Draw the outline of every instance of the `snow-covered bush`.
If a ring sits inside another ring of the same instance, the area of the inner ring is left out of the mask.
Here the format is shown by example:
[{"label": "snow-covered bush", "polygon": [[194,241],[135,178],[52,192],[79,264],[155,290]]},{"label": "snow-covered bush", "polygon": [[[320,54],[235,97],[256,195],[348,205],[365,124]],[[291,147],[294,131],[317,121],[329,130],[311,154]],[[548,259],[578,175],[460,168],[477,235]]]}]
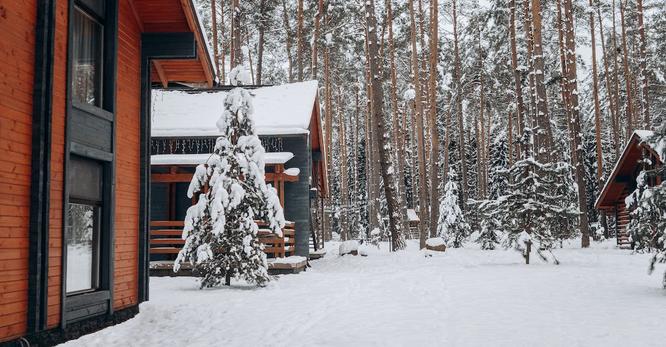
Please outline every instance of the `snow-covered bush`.
[{"label": "snow-covered bush", "polygon": [[456,248],[461,247],[463,243],[469,236],[471,232],[470,227],[466,221],[465,216],[458,203],[459,192],[457,182],[457,175],[452,168],[449,172],[444,194],[439,205],[439,216],[437,228],[437,235],[446,241],[447,245]]},{"label": "snow-covered bush", "polygon": [[[198,166],[188,189],[188,197],[198,199],[197,203],[188,209],[183,232],[185,243],[174,264],[174,271],[178,271],[181,263],[190,260],[201,277],[201,288],[219,285],[224,279],[228,286],[232,277],[260,285],[269,281],[266,256],[258,239],[258,227],[255,220],[265,221],[274,234],[281,235],[285,222],[282,208],[275,189],[264,182],[264,161],[265,151],[256,133],[252,116],[253,111],[251,94],[240,86],[229,91],[224,103],[225,111],[216,124],[222,135],[217,139],[214,152],[204,165]],[[232,84],[242,86],[245,74],[240,66],[230,72]]]}]

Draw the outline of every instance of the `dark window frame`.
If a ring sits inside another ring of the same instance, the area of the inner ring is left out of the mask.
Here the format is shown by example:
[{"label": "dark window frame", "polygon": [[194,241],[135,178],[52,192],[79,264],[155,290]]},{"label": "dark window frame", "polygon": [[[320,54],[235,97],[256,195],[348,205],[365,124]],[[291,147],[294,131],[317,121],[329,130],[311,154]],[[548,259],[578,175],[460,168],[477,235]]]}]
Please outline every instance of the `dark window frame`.
[{"label": "dark window frame", "polygon": [[[67,56],[66,113],[63,201],[61,279],[61,313],[60,326],[64,329],[70,323],[102,315],[113,315],[114,256],[115,172],[115,129],[116,95],[118,31],[118,0],[68,0],[68,49]],[[99,208],[99,218],[98,287],[94,290],[82,292],[67,293],[67,240],[66,235],[68,203],[77,201],[76,196],[70,196],[71,187],[68,181],[70,166],[70,158],[73,156],[96,161],[102,165],[102,201]],[[101,44],[102,54],[100,65],[102,72],[99,108],[94,105],[75,102],[72,89],[72,82],[74,69],[73,40],[75,35],[73,20],[74,11],[83,11],[94,18],[100,20],[103,27]],[[106,124],[101,133],[73,133],[73,125],[75,113],[77,122],[84,121],[93,124]],[[95,139],[100,137],[111,138],[111,146],[95,146]],[[103,14],[96,12],[88,5],[97,3],[103,4]]]}]

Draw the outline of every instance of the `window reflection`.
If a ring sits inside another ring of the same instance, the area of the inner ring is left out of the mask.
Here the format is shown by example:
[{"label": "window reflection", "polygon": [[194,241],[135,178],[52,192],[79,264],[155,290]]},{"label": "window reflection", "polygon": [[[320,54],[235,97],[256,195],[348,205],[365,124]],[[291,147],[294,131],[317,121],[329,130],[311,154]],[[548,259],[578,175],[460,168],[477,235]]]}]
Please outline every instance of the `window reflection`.
[{"label": "window reflection", "polygon": [[72,96],[74,101],[99,107],[101,107],[102,65],[102,49],[103,28],[101,24],[77,7],[74,12],[73,19],[72,53],[73,57],[72,86]]},{"label": "window reflection", "polygon": [[66,291],[69,293],[94,289],[97,287],[96,273],[97,253],[96,249],[97,239],[95,230],[98,218],[97,208],[93,205],[74,203],[68,203],[68,221],[66,230],[67,252]]}]

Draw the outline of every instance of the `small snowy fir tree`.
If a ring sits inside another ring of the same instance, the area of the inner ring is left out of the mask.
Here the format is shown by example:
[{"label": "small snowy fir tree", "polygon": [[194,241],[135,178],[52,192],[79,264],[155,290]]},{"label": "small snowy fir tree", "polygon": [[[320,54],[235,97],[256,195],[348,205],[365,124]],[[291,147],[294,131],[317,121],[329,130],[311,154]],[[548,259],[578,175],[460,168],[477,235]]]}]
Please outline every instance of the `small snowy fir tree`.
[{"label": "small snowy fir tree", "polygon": [[[575,230],[574,223],[568,222],[578,218],[578,210],[569,195],[573,194],[570,166],[564,162],[546,163],[541,163],[532,157],[515,162],[512,167],[505,172],[509,181],[507,194],[499,198],[499,202],[502,211],[499,215],[501,224],[506,233],[505,238],[505,246],[520,249],[524,246],[521,242],[526,233],[531,241],[536,244],[541,257],[545,259],[545,255],[540,251],[552,249],[557,240],[573,234]],[[531,130],[526,128],[522,142],[525,148],[531,148]]]},{"label": "small snowy fir tree", "polygon": [[483,200],[476,203],[476,207],[478,210],[481,217],[480,230],[475,241],[481,245],[481,249],[486,250],[494,250],[498,244],[500,244],[503,233],[502,225],[499,219],[499,215],[501,211],[500,207],[496,200]]},{"label": "small snowy fir tree", "polygon": [[[656,263],[666,263],[666,180],[662,180],[661,184],[650,187],[650,182],[657,183],[657,177],[666,178],[666,166],[662,165],[661,167],[643,171],[638,176],[636,190],[626,198],[625,203],[631,211],[631,220],[627,229],[631,237],[636,252],[654,252],[650,267],[650,272],[654,271]],[[646,141],[662,160],[666,157],[666,123],[652,136]],[[642,163],[651,168],[655,158],[645,158]],[[663,282],[664,288],[666,288],[666,271]]]},{"label": "small snowy fir tree", "polygon": [[452,168],[448,174],[448,179],[445,187],[445,191],[440,203],[439,210],[439,217],[437,229],[437,235],[446,241],[447,245],[456,248],[461,247],[470,234],[470,227],[466,221],[463,213],[458,203],[459,193],[457,182],[457,175]]},{"label": "small snowy fir tree", "polygon": [[489,181],[488,183],[489,187],[489,199],[496,199],[506,193],[508,183],[506,176],[499,173],[508,168],[508,144],[506,131],[502,130],[496,136],[490,149],[490,158]]},{"label": "small snowy fir tree", "polygon": [[264,163],[265,151],[255,131],[253,119],[252,95],[240,86],[248,83],[248,75],[240,65],[229,73],[231,84],[238,86],[228,93],[224,102],[224,112],[216,124],[222,135],[217,139],[214,152],[205,164],[197,167],[188,191],[188,197],[198,199],[197,203],[188,209],[183,232],[185,243],[174,264],[174,271],[178,271],[181,263],[190,260],[201,277],[201,288],[216,286],[224,282],[229,285],[232,277],[262,286],[270,279],[267,270],[266,256],[258,239],[258,227],[256,220],[265,221],[274,234],[281,235],[285,222],[282,208],[274,188],[266,184],[264,178]]}]

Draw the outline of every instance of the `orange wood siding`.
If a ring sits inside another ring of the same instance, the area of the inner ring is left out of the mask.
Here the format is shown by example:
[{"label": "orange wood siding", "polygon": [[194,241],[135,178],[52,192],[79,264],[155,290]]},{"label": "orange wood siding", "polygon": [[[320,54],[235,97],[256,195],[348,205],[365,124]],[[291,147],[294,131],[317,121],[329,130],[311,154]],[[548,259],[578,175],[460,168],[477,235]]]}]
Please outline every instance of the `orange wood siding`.
[{"label": "orange wood siding", "polygon": [[52,328],[57,327],[60,322],[61,273],[62,269],[61,263],[62,247],[64,162],[65,139],[66,91],[67,76],[68,0],[56,0],[56,29],[55,33],[52,119],[51,168],[50,176],[49,243],[48,299],[48,308],[47,327]]},{"label": "orange wood siding", "polygon": [[141,32],[131,8],[129,0],[120,0],[119,5],[118,64],[117,79],[116,147],[115,236],[114,308],[119,309],[138,304],[138,238],[140,191],[140,88],[140,38]]},{"label": "orange wood siding", "polygon": [[0,70],[0,151],[3,161],[0,167],[0,270],[0,342],[18,337],[26,332],[28,272],[28,232],[30,204],[32,114],[36,12],[35,1],[3,1],[2,5],[4,9],[0,21],[0,32],[2,36],[0,40]]}]

